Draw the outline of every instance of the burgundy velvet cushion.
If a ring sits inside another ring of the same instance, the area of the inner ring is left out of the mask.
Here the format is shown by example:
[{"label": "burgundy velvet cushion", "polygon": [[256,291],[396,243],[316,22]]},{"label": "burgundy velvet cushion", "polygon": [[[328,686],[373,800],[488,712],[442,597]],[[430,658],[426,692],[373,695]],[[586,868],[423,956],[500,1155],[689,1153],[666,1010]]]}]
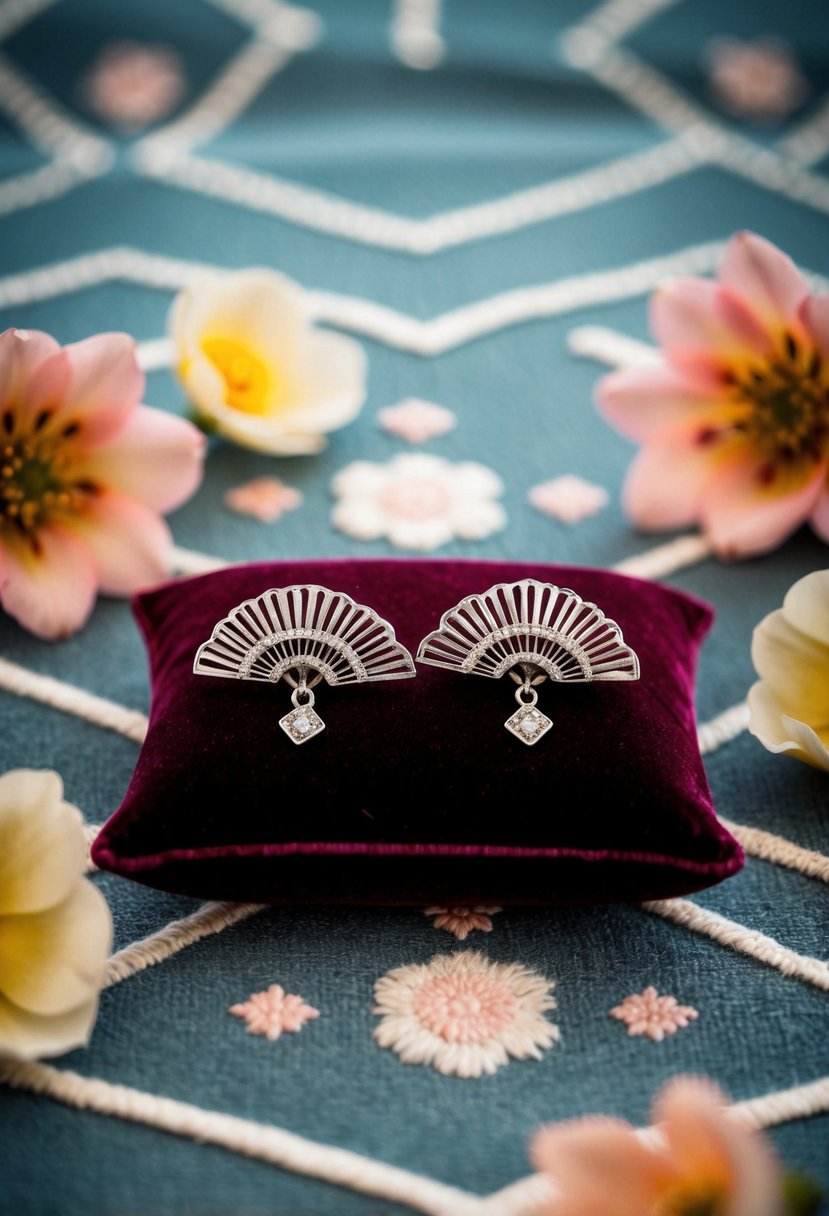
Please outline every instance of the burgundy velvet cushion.
[{"label": "burgundy velvet cushion", "polygon": [[[292,561],[234,567],[140,595],[134,606],[148,648],[153,685],[150,727],[125,799],[99,835],[92,855],[99,866],[159,888],[214,899],[375,903],[570,903],[662,897],[704,888],[736,872],[743,863],[742,850],[716,819],[696,739],[694,681],[698,648],[712,621],[709,606],[669,587],[604,571],[539,563],[403,559]],[[193,675],[195,651],[233,607],[271,587],[316,582],[369,605],[394,626],[398,639],[415,655],[419,642],[463,596],[527,577],[570,587],[618,622],[641,661],[640,681],[541,686],[538,706],[554,719],[552,731],[527,748],[502,726],[515,707],[513,682],[460,674],[419,664],[414,679],[333,687],[319,684],[316,706],[327,726],[319,736],[296,747],[277,724],[290,707],[289,686]]]}]

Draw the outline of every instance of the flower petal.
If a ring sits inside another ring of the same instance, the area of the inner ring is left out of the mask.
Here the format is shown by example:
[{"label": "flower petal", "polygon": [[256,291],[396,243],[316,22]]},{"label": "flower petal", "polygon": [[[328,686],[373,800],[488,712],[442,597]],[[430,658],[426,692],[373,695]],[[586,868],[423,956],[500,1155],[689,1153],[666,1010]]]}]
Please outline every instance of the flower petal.
[{"label": "flower petal", "polygon": [[809,637],[829,647],[829,569],[810,573],[794,583],[784,598],[783,611],[787,620],[793,627]]},{"label": "flower petal", "polygon": [[806,724],[784,714],[783,724],[790,734],[800,753],[799,757],[816,767],[829,771],[829,727],[818,731]]},{"label": "flower petal", "polygon": [[273,455],[312,455],[322,451],[326,444],[324,436],[319,434],[288,431],[281,416],[261,416],[243,413],[221,404],[212,406],[209,415],[219,433],[243,447]]},{"label": "flower petal", "polygon": [[101,987],[104,967],[111,945],[111,920],[107,903],[99,891],[87,879],[80,879],[65,900],[40,912],[4,916],[0,922],[0,990],[4,996],[23,1009],[43,1015],[52,1015],[66,1012],[91,999]]},{"label": "flower petal", "polygon": [[769,752],[786,755],[829,771],[829,729],[818,732],[784,713],[782,705],[768,685],[762,681],[757,681],[748,692],[749,720],[749,730]]},{"label": "flower petal", "polygon": [[72,1010],[50,1017],[41,1016],[22,1009],[0,995],[0,1056],[21,1060],[31,1060],[40,1058],[58,1056],[87,1043],[95,1023],[98,1006],[98,993],[94,997]]},{"label": "flower petal", "polygon": [[335,430],[353,420],[361,410],[366,394],[367,359],[364,349],[358,342],[341,334],[320,331],[311,333],[309,340],[309,354],[312,372],[304,397],[280,414],[279,419],[286,431],[301,433]]},{"label": "flower petal", "polygon": [[86,851],[81,812],[63,800],[63,785],[58,773],[48,770],[15,769],[0,775],[0,915],[38,912],[64,900],[83,872]]},{"label": "flower petal", "polygon": [[718,273],[718,280],[741,296],[770,328],[796,327],[799,331],[799,311],[810,292],[808,283],[791,258],[767,240],[753,233],[744,231],[736,234],[729,242]]},{"label": "flower petal", "polygon": [[716,476],[706,488],[701,514],[704,529],[719,556],[726,558],[743,557],[767,552],[775,548],[810,517],[826,475],[826,465],[816,463],[810,467],[777,468],[773,482],[765,481],[757,464],[746,451],[736,451],[731,458],[720,462]]},{"label": "flower petal", "polygon": [[829,483],[822,488],[809,521],[812,528],[819,538],[829,543]]},{"label": "flower petal", "polygon": [[135,339],[124,333],[103,333],[64,347],[69,358],[72,372],[71,384],[62,410],[63,417],[78,425],[76,444],[83,448],[94,447],[113,438],[139,403],[144,389],[145,377],[138,364]]},{"label": "flower petal", "polygon": [[0,334],[0,383],[4,403],[18,399],[40,365],[59,353],[61,348],[55,339],[42,331],[10,329]]},{"label": "flower petal", "polygon": [[793,626],[784,609],[771,612],[755,628],[752,636],[751,653],[752,661],[759,677],[770,687],[786,712],[798,720],[806,722],[818,728],[829,726],[829,645],[824,644]]},{"label": "flower petal", "polygon": [[72,518],[71,528],[82,538],[92,555],[97,571],[97,580],[103,593],[115,596],[130,596],[140,590],[166,580],[170,576],[172,541],[169,530],[161,518],[143,504],[115,494],[102,494],[92,498],[84,513]]},{"label": "flower petal", "polygon": [[622,501],[625,511],[636,526],[645,530],[660,531],[688,526],[698,520],[702,506],[704,488],[712,474],[712,455],[710,449],[704,446],[687,444],[654,443],[642,448],[630,466],[623,489]]},{"label": "flower petal", "polygon": [[658,1200],[676,1178],[661,1155],[646,1147],[630,1125],[609,1117],[586,1117],[543,1128],[535,1134],[530,1145],[530,1155],[535,1166],[550,1176],[560,1189],[553,1210],[557,1216],[636,1216],[654,1210]]},{"label": "flower petal", "polygon": [[807,298],[804,302],[801,309],[801,318],[809,331],[822,350],[824,357],[829,357],[829,293],[823,293]]},{"label": "flower petal", "polygon": [[650,311],[652,332],[670,360],[681,365],[686,362],[691,365],[708,360],[731,362],[767,353],[772,345],[771,336],[736,293],[717,283],[697,278],[678,278],[659,288],[652,297]]},{"label": "flower petal", "polygon": [[681,372],[667,364],[626,368],[602,377],[597,386],[596,403],[601,414],[623,435],[636,442],[645,442],[669,431],[688,430],[704,426],[708,420],[721,416],[726,404],[725,397],[705,393],[695,388]]},{"label": "flower petal", "polygon": [[2,551],[2,568],[0,572],[0,602],[5,610],[25,628],[42,638],[52,640],[73,634],[85,623],[94,605],[97,583],[95,563],[87,546],[62,525],[53,523],[37,532],[38,550],[36,554],[26,542],[5,545]]},{"label": "flower petal", "polygon": [[79,475],[129,498],[134,499],[155,511],[166,514],[191,497],[201,482],[205,444],[204,435],[188,421],[158,409],[140,405],[109,444],[100,446],[76,463],[75,470]]}]

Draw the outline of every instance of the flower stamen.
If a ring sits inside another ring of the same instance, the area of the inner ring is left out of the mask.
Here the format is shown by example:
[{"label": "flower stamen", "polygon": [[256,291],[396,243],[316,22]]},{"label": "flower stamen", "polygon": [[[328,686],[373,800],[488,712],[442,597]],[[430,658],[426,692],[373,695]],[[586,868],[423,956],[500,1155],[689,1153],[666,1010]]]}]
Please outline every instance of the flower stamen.
[{"label": "flower stamen", "polygon": [[767,458],[772,472],[776,464],[808,459],[816,461],[824,458],[829,434],[829,389],[821,376],[822,362],[818,351],[803,352],[796,339],[788,332],[783,339],[784,353],[750,368],[742,375],[732,377],[732,398],[741,409],[741,417],[733,423],[733,429],[745,433]]},{"label": "flower stamen", "polygon": [[269,392],[271,386],[268,368],[246,345],[230,338],[220,337],[206,337],[202,342],[202,350],[223,378],[225,385],[225,404],[243,413],[261,415],[267,413]]}]

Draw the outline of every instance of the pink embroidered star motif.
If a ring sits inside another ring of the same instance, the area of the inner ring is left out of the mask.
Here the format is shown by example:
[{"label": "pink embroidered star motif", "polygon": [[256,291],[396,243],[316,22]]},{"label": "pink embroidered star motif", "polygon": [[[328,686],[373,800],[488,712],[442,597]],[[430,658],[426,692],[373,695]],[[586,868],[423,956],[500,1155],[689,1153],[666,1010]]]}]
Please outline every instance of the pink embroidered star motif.
[{"label": "pink embroidered star motif", "polygon": [[603,487],[589,482],[575,475],[564,475],[531,488],[528,495],[530,503],[539,511],[564,523],[572,524],[597,514],[608,503],[608,493]]},{"label": "pink embroidered star motif", "polygon": [[230,1006],[229,1013],[246,1020],[248,1033],[263,1036],[272,1041],[278,1039],[283,1032],[298,1032],[306,1022],[320,1017],[319,1011],[305,1003],[300,996],[286,993],[280,984],[272,984],[264,991],[252,994],[247,1001]]},{"label": "pink embroidered star motif", "polygon": [[413,444],[423,443],[430,439],[444,434],[453,429],[456,424],[456,415],[450,410],[422,399],[410,398],[395,405],[382,409],[377,416],[379,424],[383,429]]},{"label": "pink embroidered star motif", "polygon": [[650,986],[640,993],[630,995],[610,1011],[610,1015],[627,1024],[629,1036],[646,1036],[657,1042],[661,1041],[668,1035],[674,1034],[678,1029],[687,1027],[689,1022],[698,1018],[698,1011],[692,1007],[679,1005],[675,997],[667,995],[660,996],[654,987]]},{"label": "pink embroidered star motif", "polygon": [[425,909],[425,915],[435,917],[434,928],[446,930],[462,942],[474,929],[490,933],[493,927],[491,916],[503,910],[498,906],[449,907],[433,906]]},{"label": "pink embroidered star motif", "polygon": [[275,477],[262,477],[236,487],[226,492],[224,501],[227,507],[237,513],[250,515],[264,523],[273,522],[286,512],[296,509],[302,503],[302,496],[299,491],[286,485]]}]

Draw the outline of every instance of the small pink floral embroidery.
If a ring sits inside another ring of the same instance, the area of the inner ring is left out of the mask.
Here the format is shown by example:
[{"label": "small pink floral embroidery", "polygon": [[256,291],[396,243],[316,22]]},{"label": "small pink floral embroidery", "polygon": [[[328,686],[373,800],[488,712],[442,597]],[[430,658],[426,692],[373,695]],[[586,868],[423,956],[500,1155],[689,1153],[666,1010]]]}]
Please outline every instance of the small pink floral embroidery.
[{"label": "small pink floral embroidery", "polygon": [[730,38],[719,38],[712,41],[707,48],[709,67],[709,85],[715,100],[721,107],[737,117],[765,121],[784,118],[803,102],[808,92],[807,85],[788,45],[780,39],[768,37],[745,42]]},{"label": "small pink floral embroidery", "polygon": [[458,940],[463,941],[474,930],[491,933],[493,927],[491,917],[502,910],[499,906],[447,907],[433,906],[425,909],[425,916],[435,917],[434,928],[441,929],[453,934]]},{"label": "small pink floral embroidery", "polygon": [[298,1032],[306,1022],[320,1017],[319,1011],[305,1003],[300,996],[286,993],[280,984],[272,984],[264,991],[252,994],[247,1001],[230,1006],[229,1013],[245,1020],[249,1033],[263,1036],[272,1041],[278,1039],[283,1032]]},{"label": "small pink floral embroidery", "polygon": [[692,1007],[679,1005],[675,997],[667,995],[660,996],[654,987],[649,986],[641,993],[633,994],[625,998],[623,1002],[610,1011],[610,1015],[627,1024],[629,1036],[646,1036],[657,1042],[662,1041],[666,1035],[674,1034],[678,1029],[687,1027],[689,1022],[698,1018],[698,1011]]},{"label": "small pink floral embroidery", "polygon": [[531,488],[528,495],[530,503],[540,512],[566,523],[572,524],[597,514],[608,503],[608,493],[603,487],[589,482],[576,475],[564,475]]},{"label": "small pink floral embroidery", "polygon": [[236,487],[227,492],[224,500],[227,507],[237,513],[249,515],[265,523],[273,522],[286,512],[296,509],[302,503],[302,496],[300,492],[273,477],[262,477]]},{"label": "small pink floral embroidery", "polygon": [[105,46],[87,75],[84,86],[87,103],[100,117],[127,130],[139,130],[164,117],[178,104],[186,91],[180,57],[173,48],[163,45],[145,45],[127,40],[119,40]]},{"label": "small pink floral embroidery", "polygon": [[410,398],[380,411],[377,416],[379,424],[383,429],[413,444],[423,443],[432,438],[443,435],[454,428],[457,420],[455,414],[450,410],[430,402],[414,398]]}]

